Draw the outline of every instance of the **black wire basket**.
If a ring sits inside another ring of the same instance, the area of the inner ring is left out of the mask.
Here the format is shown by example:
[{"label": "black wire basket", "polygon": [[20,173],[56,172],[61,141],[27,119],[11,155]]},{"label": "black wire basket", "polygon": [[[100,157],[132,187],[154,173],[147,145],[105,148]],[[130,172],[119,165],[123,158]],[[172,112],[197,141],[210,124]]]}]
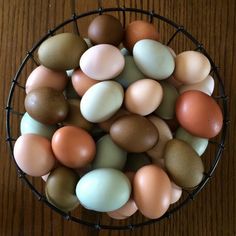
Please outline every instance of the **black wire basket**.
[{"label": "black wire basket", "polygon": [[[26,54],[11,83],[6,109],[6,122],[7,136],[6,140],[9,146],[11,157],[15,164],[19,178],[29,187],[38,200],[42,202],[61,215],[67,220],[79,223],[97,229],[129,230],[151,224],[155,223],[165,218],[170,218],[173,213],[177,211],[196,197],[197,194],[201,191],[212,176],[221,157],[223,152],[226,138],[226,134],[228,122],[227,105],[227,97],[225,93],[223,82],[219,74],[218,68],[201,43],[196,39],[182,26],[152,11],[133,8],[120,7],[108,8],[103,8],[98,0],[98,8],[81,14],[74,13],[71,18],[66,20],[54,28],[49,30]],[[36,188],[31,177],[27,176],[16,164],[13,153],[14,143],[19,135],[19,125],[23,112],[20,111],[19,98],[21,91],[23,92],[23,96],[25,96],[24,90],[25,90],[24,84],[21,80],[21,74],[25,67],[30,63],[38,66],[37,60],[34,55],[40,44],[60,30],[67,26],[72,24],[76,32],[80,34],[78,23],[79,23],[81,19],[92,15],[107,13],[111,14],[116,12],[121,18],[124,27],[126,24],[127,18],[126,14],[127,12],[145,17],[152,23],[163,23],[173,31],[167,38],[169,39],[164,44],[169,45],[180,35],[194,45],[194,50],[200,51],[202,53],[208,58],[211,64],[211,73],[215,81],[216,86],[213,97],[220,106],[223,114],[223,125],[222,130],[216,139],[209,141],[210,145],[214,145],[212,149],[214,153],[209,153],[213,158],[209,161],[208,170],[204,174],[204,176],[200,184],[193,191],[185,191],[180,201],[172,206],[163,216],[157,219],[149,220],[142,216],[134,217],[124,221],[116,223],[118,221],[112,220],[108,223],[103,223],[103,218],[102,214],[97,214],[93,222],[83,219],[83,213],[79,216],[75,216],[71,213],[65,213],[48,202],[44,194]]]}]

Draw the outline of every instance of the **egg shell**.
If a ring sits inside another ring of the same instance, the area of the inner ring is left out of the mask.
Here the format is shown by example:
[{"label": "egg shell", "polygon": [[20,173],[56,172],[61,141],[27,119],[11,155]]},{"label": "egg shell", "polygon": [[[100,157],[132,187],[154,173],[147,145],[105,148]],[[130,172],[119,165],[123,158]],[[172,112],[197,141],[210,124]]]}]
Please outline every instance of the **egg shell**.
[{"label": "egg shell", "polygon": [[86,120],[82,115],[80,109],[80,100],[78,99],[68,99],[67,101],[69,105],[69,111],[67,115],[65,120],[61,123],[64,125],[70,125],[79,127],[89,131],[92,128],[93,124]]},{"label": "egg shell", "polygon": [[85,74],[84,74],[82,70],[78,69],[74,71],[72,75],[72,83],[75,90],[78,94],[78,95],[82,97],[87,90],[93,85],[99,82],[99,81],[92,79]]},{"label": "egg shell", "polygon": [[160,104],[154,113],[160,117],[164,119],[170,119],[174,118],[175,114],[175,107],[176,101],[179,95],[178,90],[177,92],[176,88],[167,82],[164,81],[160,83],[163,90],[163,97]]},{"label": "egg shell", "polygon": [[54,71],[47,68],[41,65],[40,65],[33,70],[27,79],[25,86],[25,88],[26,94],[27,94],[34,89],[44,87],[49,87],[54,89],[60,92],[62,92],[65,88],[67,84],[68,80],[67,74],[64,72]]},{"label": "egg shell", "polygon": [[90,39],[88,38],[84,38],[84,40],[86,43],[88,47],[89,48],[93,46],[93,45]]},{"label": "egg shell", "polygon": [[187,189],[196,187],[201,181],[203,177],[204,169],[202,160],[192,147],[187,143],[183,141],[175,139],[171,139],[173,140],[168,141],[167,145],[166,145],[164,154],[165,166],[170,176],[177,185],[183,188]]},{"label": "egg shell", "polygon": [[20,127],[21,134],[36,134],[44,137],[50,140],[51,140],[52,137],[54,133],[57,129],[58,128],[57,125],[46,125],[41,123],[34,119],[26,112],[23,116],[21,120]]},{"label": "egg shell", "polygon": [[171,186],[172,188],[171,193],[171,197],[170,204],[174,204],[175,203],[181,198],[182,192],[182,188],[181,188],[178,186],[173,182],[171,182]]},{"label": "egg shell", "polygon": [[186,142],[197,152],[200,157],[205,151],[208,145],[208,139],[197,137],[192,135],[184,129],[181,127],[179,127],[176,132],[175,134],[175,138]]},{"label": "egg shell", "polygon": [[110,129],[110,134],[113,141],[122,148],[127,151],[137,153],[144,152],[150,149],[157,143],[158,139],[158,132],[155,126],[146,118],[139,115],[126,115],[116,120],[113,124]]},{"label": "egg shell", "polygon": [[97,16],[93,19],[89,25],[88,30],[88,37],[89,37],[93,44],[111,44],[115,46],[118,46],[121,42],[123,38],[123,34],[124,34],[122,25],[120,21],[112,15],[103,14],[98,16]]},{"label": "egg shell", "polygon": [[83,38],[82,38],[76,34],[70,33],[60,33],[45,40],[40,46],[38,50],[38,57],[41,64],[50,69],[55,70],[64,71],[76,68],[79,66],[79,61],[82,54],[86,51],[88,47],[86,43]]},{"label": "egg shell", "polygon": [[74,71],[74,69],[69,69],[71,70],[66,70],[66,73],[68,77],[71,77]]},{"label": "egg shell", "polygon": [[179,127],[180,126],[178,121],[176,117],[176,116],[172,119],[163,119],[169,127],[172,133],[175,133],[176,131]]},{"label": "egg shell", "polygon": [[177,90],[182,84],[183,86],[183,83],[176,80],[173,75],[169,77],[166,81],[170,84],[173,85]]},{"label": "egg shell", "polygon": [[100,168],[102,169],[97,169],[90,172],[83,176],[79,181],[76,187],[76,194],[80,202],[85,208],[96,211],[103,212],[113,211],[118,209],[121,207],[129,200],[131,192],[131,185],[129,179],[120,171],[110,168]]},{"label": "egg shell", "polygon": [[188,85],[183,85],[178,88],[180,94],[186,91],[192,90],[196,90],[201,91],[211,96],[214,90],[214,78],[213,80],[212,76],[208,75],[205,79],[197,83]]},{"label": "egg shell", "polygon": [[80,97],[76,91],[73,86],[72,81],[73,80],[69,79],[68,83],[64,91],[64,94],[67,99],[80,99]]},{"label": "egg shell", "polygon": [[127,171],[135,172],[142,167],[146,165],[148,165],[152,163],[149,157],[146,153],[129,153],[128,152],[127,159],[124,170],[125,169]]},{"label": "egg shell", "polygon": [[150,115],[152,116],[148,116],[148,118],[153,124],[157,129],[159,134],[159,139],[155,146],[151,149],[147,151],[147,153],[151,158],[153,163],[159,163],[159,159],[163,158],[163,155],[166,143],[173,138],[172,133],[169,127],[164,120],[156,116]]},{"label": "egg shell", "polygon": [[124,57],[125,59],[125,65],[123,70],[119,75],[119,76],[115,78],[116,81],[121,84],[124,88],[128,88],[129,85],[138,80],[145,78],[145,77],[141,71],[139,70],[134,61],[133,56],[129,55],[128,55]]},{"label": "egg shell", "polygon": [[169,207],[171,198],[171,183],[167,174],[159,167],[155,165],[147,165],[138,170],[135,175],[133,185],[133,189],[134,199],[140,212],[146,217],[151,219],[155,219],[160,217],[166,212]]},{"label": "egg shell", "polygon": [[14,157],[17,164],[21,169],[23,171],[27,174],[31,176],[42,176],[50,172],[50,170],[54,167],[55,163],[55,158],[52,151],[50,141],[47,139],[41,136],[33,134],[24,134],[19,137],[15,143],[14,148]]},{"label": "egg shell", "polygon": [[137,114],[144,116],[145,116],[153,112],[161,103],[163,96],[163,90],[161,85],[157,81],[150,79],[141,79],[131,84],[128,88],[125,93],[125,97],[124,101],[126,109],[131,112]]},{"label": "egg shell", "polygon": [[76,208],[79,204],[79,202],[75,192],[76,185],[79,179],[79,176],[72,170],[68,168],[64,167],[59,167],[57,168],[51,172],[47,179],[45,189],[46,196],[48,201],[55,206],[61,210],[65,212],[71,211],[72,210]]},{"label": "egg shell", "polygon": [[174,75],[175,79],[185,84],[192,84],[197,83],[203,80],[207,77],[210,72],[211,68],[211,65],[207,57],[201,53],[196,51],[186,51],[177,55],[175,59],[175,68]]},{"label": "egg shell", "polygon": [[126,162],[127,156],[127,152],[122,149],[113,142],[110,136],[111,135],[105,135],[101,139],[100,138],[96,144],[96,155],[92,164],[92,165],[94,169],[101,168],[112,168],[122,170]]},{"label": "egg shell", "polygon": [[135,45],[133,49],[133,54],[134,60],[137,66],[143,74],[147,76],[149,78],[151,78],[159,80],[167,79],[173,72],[175,67],[175,64],[174,59],[169,50],[166,46],[156,41],[149,39],[144,39],[139,41],[135,44]]},{"label": "egg shell", "polygon": [[175,52],[171,47],[167,46],[167,47],[172,55],[174,59],[175,57],[176,59],[176,53]]},{"label": "egg shell", "polygon": [[159,34],[156,29],[154,25],[148,22],[140,20],[136,20],[138,21],[133,21],[129,24],[126,26],[125,31],[124,39],[123,43],[124,45],[128,50],[128,51],[132,52],[133,46],[134,48],[135,43],[143,39],[148,39],[159,40]]},{"label": "egg shell", "polygon": [[64,120],[68,113],[69,107],[67,102],[65,98],[62,93],[55,90],[51,88],[43,87],[44,88],[39,88],[35,89],[28,93],[26,97],[25,98],[25,108],[28,114],[35,119],[40,122],[44,124],[52,125],[62,121]]},{"label": "egg shell", "polygon": [[80,106],[81,112],[85,119],[86,119],[91,122],[101,122],[106,120],[112,117],[115,112],[117,112],[121,106],[123,102],[124,93],[123,90],[122,86],[116,82],[112,81],[104,81],[94,85],[87,90],[83,97],[82,97]]},{"label": "egg shell", "polygon": [[89,164],[93,159],[95,155],[96,151],[96,146],[90,134],[81,128],[73,126],[66,126],[57,130],[54,134],[52,138],[52,148],[55,155],[58,161],[64,165],[71,168],[76,168],[83,167]]},{"label": "egg shell", "polygon": [[222,127],[223,123],[223,118],[222,114],[221,109],[214,99],[208,95],[200,91],[195,91],[187,91],[181,94],[177,100],[176,105],[176,115],[177,119],[182,127],[192,134],[192,135],[204,138],[212,138],[216,136],[220,131]]},{"label": "egg shell", "polygon": [[80,61],[80,67],[83,72],[88,76],[93,79],[98,80],[106,80],[114,78],[119,75],[122,71],[124,67],[125,63],[124,57],[121,53],[119,49],[114,46],[107,44],[99,44],[101,45],[97,45],[90,48],[81,56]]}]

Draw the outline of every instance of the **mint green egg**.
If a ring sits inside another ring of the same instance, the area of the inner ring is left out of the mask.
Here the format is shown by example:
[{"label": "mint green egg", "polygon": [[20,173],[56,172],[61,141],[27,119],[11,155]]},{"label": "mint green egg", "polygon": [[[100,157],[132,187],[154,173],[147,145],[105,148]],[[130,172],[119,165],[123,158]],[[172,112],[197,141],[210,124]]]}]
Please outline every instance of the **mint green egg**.
[{"label": "mint green egg", "polygon": [[96,211],[101,212],[107,212],[116,210],[123,206],[130,198],[131,190],[131,185],[129,180],[124,173],[118,170],[110,168],[100,168],[102,169],[97,169],[89,172],[82,177],[78,182],[76,188],[76,194],[81,204],[87,209]]},{"label": "mint green egg", "polygon": [[54,133],[57,129],[57,126],[55,125],[46,125],[41,123],[34,119],[27,113],[25,113],[21,120],[20,127],[21,134],[36,134],[45,137],[50,140],[51,140],[52,137]]},{"label": "mint green egg", "polygon": [[125,165],[126,161],[127,152],[114,143],[111,138],[110,135],[105,135],[97,141],[96,146],[96,155],[95,157],[92,165],[93,169],[102,168],[111,168],[118,169],[122,170]]},{"label": "mint green egg", "polygon": [[177,129],[175,136],[175,138],[186,142],[190,145],[192,146],[192,147],[198,154],[200,156],[204,153],[208,145],[208,139],[198,137],[194,136],[181,127]]}]

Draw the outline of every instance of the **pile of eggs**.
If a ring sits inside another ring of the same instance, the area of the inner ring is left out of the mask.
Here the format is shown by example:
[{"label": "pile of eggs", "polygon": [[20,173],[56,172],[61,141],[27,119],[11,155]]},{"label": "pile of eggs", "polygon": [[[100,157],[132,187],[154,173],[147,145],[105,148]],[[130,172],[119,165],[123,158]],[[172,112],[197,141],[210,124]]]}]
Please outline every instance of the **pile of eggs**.
[{"label": "pile of eggs", "polygon": [[[26,174],[36,177],[42,177],[45,182],[45,194],[48,201],[55,206],[65,212],[71,211],[80,205],[90,210],[107,213],[113,219],[124,219],[131,216],[138,210],[147,218],[154,219],[161,217],[168,209],[170,205],[179,200],[183,189],[190,190],[199,185],[204,175],[204,167],[201,157],[207,147],[209,139],[215,137],[222,128],[222,110],[211,96],[214,89],[214,79],[209,75],[211,67],[208,59],[198,51],[186,51],[176,55],[172,49],[159,42],[159,34],[153,25],[141,20],[131,22],[124,30],[119,20],[110,15],[102,14],[93,19],[88,28],[88,38],[84,39],[74,33],[60,33],[45,40],[38,49],[38,59],[41,65],[33,70],[26,81],[25,113],[21,121],[21,135],[17,140],[14,147],[14,156],[18,165]],[[119,45],[125,46],[120,50]]]}]

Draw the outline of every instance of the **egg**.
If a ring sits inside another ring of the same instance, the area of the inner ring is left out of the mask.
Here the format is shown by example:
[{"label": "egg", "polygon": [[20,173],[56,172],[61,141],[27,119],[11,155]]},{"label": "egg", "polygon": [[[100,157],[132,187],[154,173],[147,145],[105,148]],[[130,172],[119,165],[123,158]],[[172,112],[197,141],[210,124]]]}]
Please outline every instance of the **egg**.
[{"label": "egg", "polygon": [[67,101],[69,105],[69,110],[65,120],[61,123],[64,125],[70,125],[79,127],[89,131],[92,128],[93,124],[86,120],[82,115],[80,109],[80,100],[78,99],[68,99]]},{"label": "egg", "polygon": [[211,65],[207,57],[201,53],[196,51],[186,51],[177,55],[175,59],[175,65],[176,63],[174,74],[174,78],[179,81],[185,84],[192,84],[197,83],[205,79],[208,75],[209,74],[211,69]]},{"label": "egg", "polygon": [[124,169],[129,172],[135,172],[142,167],[146,165],[148,165],[152,163],[149,157],[146,153],[128,153],[127,158],[126,164]]},{"label": "egg", "polygon": [[25,108],[28,114],[35,119],[40,122],[44,124],[52,125],[62,121],[66,118],[69,108],[68,104],[65,98],[62,93],[55,90],[51,88],[44,87],[42,88],[35,89],[30,92],[29,92],[25,98]]},{"label": "egg", "polygon": [[74,71],[72,75],[72,83],[75,90],[78,94],[78,95],[82,97],[87,90],[93,85],[99,82],[97,80],[92,79],[82,72],[82,70],[78,69]]},{"label": "egg", "polygon": [[182,193],[182,189],[173,182],[171,182],[171,188],[172,186],[171,193],[171,197],[170,204],[173,204],[177,202],[181,197]]},{"label": "egg", "polygon": [[40,46],[38,50],[38,58],[41,64],[50,69],[55,70],[64,71],[76,68],[79,66],[79,61],[82,54],[86,51],[88,47],[86,43],[83,38],[82,38],[76,34],[70,33],[60,33],[45,40]]},{"label": "egg", "polygon": [[171,139],[167,144],[165,149],[164,156],[165,166],[170,176],[177,185],[181,187],[186,189],[190,189],[196,187],[200,183],[203,178],[204,168],[202,160],[192,147],[187,143],[183,141],[175,139]]},{"label": "egg", "polygon": [[73,80],[69,79],[68,83],[63,93],[64,93],[65,97],[68,99],[80,99],[80,97],[76,91],[73,86],[72,81]]},{"label": "egg", "polygon": [[68,168],[64,167],[59,167],[57,168],[51,172],[46,181],[45,191],[47,199],[50,203],[58,208],[63,211],[66,212],[70,211],[76,208],[79,204],[79,202],[75,192],[76,185],[79,179],[79,176],[72,170]]},{"label": "egg", "polygon": [[52,138],[52,148],[55,155],[58,161],[64,165],[71,168],[78,168],[83,167],[89,164],[94,158],[96,152],[96,148],[95,143],[92,138],[90,134],[84,130],[78,127],[72,126],[66,126],[57,130],[54,134]]},{"label": "egg", "polygon": [[169,207],[171,198],[171,183],[167,174],[159,167],[155,165],[147,165],[138,170],[135,175],[133,185],[133,189],[134,199],[140,212],[146,217],[151,219],[155,219],[160,217],[166,212]]},{"label": "egg", "polygon": [[68,80],[67,74],[64,72],[54,71],[47,68],[41,65],[40,65],[33,70],[29,76],[26,81],[25,88],[26,94],[27,94],[31,91],[37,88],[45,87],[49,87],[54,89],[60,92],[62,92],[65,88],[67,84]]},{"label": "egg", "polygon": [[114,79],[119,83],[125,88],[126,88],[131,84],[136,81],[144,78],[145,77],[142,72],[138,69],[134,61],[133,56],[129,55],[128,55],[124,57],[125,59],[125,65],[123,70],[119,75],[119,76]]},{"label": "egg", "polygon": [[15,143],[14,148],[14,157],[17,164],[21,169],[23,171],[27,174],[31,176],[35,176],[37,177],[42,176],[50,172],[50,170],[54,167],[55,163],[55,158],[52,151],[51,145],[49,140],[41,136],[33,134],[24,134],[19,137]]},{"label": "egg", "polygon": [[123,28],[121,23],[118,19],[111,15],[103,14],[94,18],[91,22],[88,27],[88,36],[94,45],[95,44],[111,44],[115,46],[118,46],[121,42],[123,38]]},{"label": "egg", "polygon": [[222,127],[223,123],[223,118],[221,110],[219,106],[213,98],[206,94],[200,91],[187,91],[182,93],[177,100],[176,105],[176,115],[177,119],[182,127],[192,134],[192,135],[204,138],[212,138],[216,136],[220,131]]},{"label": "egg", "polygon": [[158,139],[158,132],[155,126],[146,118],[139,115],[126,115],[116,120],[112,125],[110,129],[110,134],[113,141],[122,148],[127,151],[137,153],[144,152],[150,149],[157,143]]},{"label": "egg", "polygon": [[153,124],[157,129],[159,134],[159,139],[155,146],[151,149],[147,151],[147,153],[151,158],[153,163],[159,163],[159,159],[163,158],[163,155],[166,143],[173,138],[172,133],[169,127],[164,120],[163,120],[156,116],[152,115],[150,116],[148,116],[148,118]]},{"label": "egg", "polygon": [[110,136],[111,135],[106,135],[97,141],[96,146],[96,153],[92,166],[94,169],[101,168],[112,168],[122,170],[126,162],[127,154],[127,152],[122,149],[113,142]]},{"label": "egg", "polygon": [[71,70],[66,70],[66,73],[68,77],[71,77],[74,71],[74,69],[69,69]]},{"label": "egg", "polygon": [[133,21],[129,24],[126,26],[125,31],[123,44],[128,50],[128,51],[132,52],[133,46],[134,48],[135,43],[143,39],[148,39],[159,40],[159,34],[156,29],[154,25],[148,22],[140,20],[136,20],[138,21]]},{"label": "egg", "polygon": [[125,63],[124,57],[119,50],[119,49],[114,46],[107,44],[100,44],[90,48],[81,56],[80,61],[80,67],[83,72],[88,76],[93,79],[98,80],[106,80],[114,78],[119,75],[122,71],[124,67]]},{"label": "egg", "polygon": [[169,77],[166,81],[170,84],[173,85],[177,90],[182,84],[183,86],[183,83],[176,80],[173,75]]},{"label": "egg", "polygon": [[149,39],[144,39],[139,41],[134,45],[133,52],[134,61],[141,72],[149,78],[151,78],[159,80],[167,79],[173,72],[175,67],[175,63],[174,59],[169,50],[166,46],[156,41]]},{"label": "egg", "polygon": [[160,104],[154,113],[160,117],[164,119],[170,119],[174,118],[175,114],[175,104],[179,94],[175,87],[168,83],[164,81],[165,82],[161,82],[161,84],[163,91],[163,99],[162,99]]},{"label": "egg", "polygon": [[89,48],[93,46],[93,45],[90,39],[88,38],[84,38],[84,40],[86,43],[88,47]]},{"label": "egg", "polygon": [[85,208],[96,211],[103,212],[113,211],[118,209],[121,207],[129,200],[131,192],[131,185],[129,179],[120,171],[110,168],[100,168],[102,169],[97,169],[89,172],[81,178],[77,184],[76,189],[76,194],[80,202]]},{"label": "egg", "polygon": [[208,139],[197,137],[192,135],[184,129],[181,127],[179,127],[176,132],[175,134],[175,138],[186,142],[197,152],[200,157],[205,151],[208,145]]},{"label": "egg", "polygon": [[124,101],[126,109],[131,112],[137,114],[144,116],[145,116],[151,113],[155,110],[157,109],[161,102],[163,97],[163,90],[161,86],[157,81],[150,79],[141,79],[131,84],[128,88],[125,93],[125,97]]},{"label": "egg", "polygon": [[173,117],[173,119],[163,119],[169,127],[172,133],[175,133],[176,131],[179,127],[180,126],[178,121],[176,117],[177,116]]},{"label": "egg", "polygon": [[130,56],[131,55],[129,51],[125,48],[121,48],[121,50],[120,50],[123,56]]},{"label": "egg", "polygon": [[94,85],[87,90],[83,97],[82,97],[80,106],[81,112],[84,118],[91,122],[101,122],[106,120],[112,117],[115,112],[117,112],[121,106],[123,102],[124,93],[121,85],[114,81],[104,81]]},{"label": "egg", "polygon": [[196,90],[201,91],[211,96],[214,90],[214,78],[213,80],[212,76],[208,75],[205,79],[199,82],[194,84],[184,85],[180,86],[178,89],[180,93],[182,93],[186,91],[192,90]]}]

